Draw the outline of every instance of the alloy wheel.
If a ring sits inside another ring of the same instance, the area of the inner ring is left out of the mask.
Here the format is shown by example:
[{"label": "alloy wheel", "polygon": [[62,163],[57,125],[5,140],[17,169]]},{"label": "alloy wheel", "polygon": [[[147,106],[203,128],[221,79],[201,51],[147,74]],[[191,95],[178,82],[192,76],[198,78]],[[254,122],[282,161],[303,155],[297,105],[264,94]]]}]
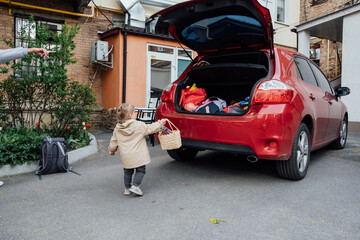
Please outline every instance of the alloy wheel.
[{"label": "alloy wheel", "polygon": [[346,141],[347,137],[347,124],[345,120],[343,120],[342,125],[340,131],[340,141],[341,145],[344,145]]},{"label": "alloy wheel", "polygon": [[297,150],[297,165],[300,172],[303,172],[306,168],[309,156],[309,141],[307,133],[304,131],[303,130],[300,134],[298,141]]}]

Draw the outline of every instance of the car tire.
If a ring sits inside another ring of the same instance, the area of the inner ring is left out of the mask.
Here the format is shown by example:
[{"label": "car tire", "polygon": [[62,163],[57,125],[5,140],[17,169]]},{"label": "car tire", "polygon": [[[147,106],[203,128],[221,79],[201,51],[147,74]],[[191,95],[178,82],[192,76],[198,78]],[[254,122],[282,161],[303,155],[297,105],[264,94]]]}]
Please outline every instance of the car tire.
[{"label": "car tire", "polygon": [[340,130],[339,137],[332,143],[331,143],[330,147],[334,149],[341,149],[345,148],[346,143],[348,134],[348,121],[346,117],[344,117]]},{"label": "car tire", "polygon": [[193,160],[196,156],[198,152],[198,150],[193,148],[181,147],[181,148],[173,150],[169,150],[167,151],[169,155],[169,156],[178,161],[186,161]]},{"label": "car tire", "polygon": [[304,178],[306,174],[309,165],[310,157],[310,133],[305,123],[301,123],[296,133],[292,148],[291,156],[288,160],[282,161],[277,161],[276,167],[279,175],[283,178],[296,181]]}]

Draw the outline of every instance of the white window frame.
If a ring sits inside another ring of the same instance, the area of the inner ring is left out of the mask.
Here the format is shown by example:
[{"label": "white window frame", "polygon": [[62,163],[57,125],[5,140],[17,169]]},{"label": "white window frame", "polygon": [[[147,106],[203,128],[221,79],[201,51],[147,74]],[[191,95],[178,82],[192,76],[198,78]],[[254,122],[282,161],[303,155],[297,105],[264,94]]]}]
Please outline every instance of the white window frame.
[{"label": "white window frame", "polygon": [[[163,45],[154,44],[152,43],[148,43],[146,48],[147,54],[146,75],[146,103],[148,103],[150,98],[151,92],[151,70],[150,72],[151,59],[154,58],[166,61],[170,61],[171,63],[171,70],[172,68],[170,83],[174,82],[177,78],[178,72],[178,61],[179,59],[184,60],[191,60],[186,56],[187,57],[179,56],[179,53],[178,55],[179,50],[183,50],[182,48]],[[173,53],[172,54],[159,52],[153,52],[149,50],[149,46],[156,47],[158,50],[168,48],[173,49]],[[190,49],[186,49],[188,53],[189,51],[190,55],[193,59],[194,52]]]},{"label": "white window frame", "polygon": [[282,22],[283,21],[278,21],[277,19],[277,15],[278,7],[277,9],[278,4],[278,0],[274,0],[274,10],[275,14],[274,15],[274,19],[273,21],[277,23],[284,24],[288,24],[288,20],[289,6],[289,0],[284,0],[285,5],[284,8],[284,21]]},{"label": "white window frame", "polygon": [[[27,42],[23,42],[18,38],[20,37],[18,33],[22,26],[23,27],[29,27],[30,32],[29,33],[29,37],[30,41],[35,41],[36,35],[36,30],[32,29],[32,25],[31,27],[30,24],[29,18],[25,17],[16,17],[15,20],[15,47],[22,47],[27,48],[28,46]],[[56,30],[58,33],[62,31],[62,24],[49,21],[41,20],[35,20],[34,24],[38,25],[42,24],[46,24],[56,26]],[[30,73],[30,68],[34,68],[36,69],[38,65],[37,61],[33,62],[29,65],[23,65],[22,67],[23,69],[20,75],[16,75],[17,78],[22,78],[24,70]],[[56,46],[50,43],[46,46],[42,46],[47,49],[51,49],[55,47]],[[14,61],[16,62],[16,63],[22,60],[18,59]],[[40,73],[37,69],[37,74],[39,75]]]}]

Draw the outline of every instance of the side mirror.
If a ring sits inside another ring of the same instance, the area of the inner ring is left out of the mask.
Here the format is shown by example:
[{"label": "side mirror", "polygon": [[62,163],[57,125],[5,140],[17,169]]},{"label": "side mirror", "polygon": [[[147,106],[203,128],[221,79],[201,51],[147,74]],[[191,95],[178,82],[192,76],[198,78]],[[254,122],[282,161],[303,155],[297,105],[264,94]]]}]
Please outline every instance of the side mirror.
[{"label": "side mirror", "polygon": [[338,97],[345,96],[350,94],[350,89],[347,87],[339,87],[336,91],[336,96]]}]

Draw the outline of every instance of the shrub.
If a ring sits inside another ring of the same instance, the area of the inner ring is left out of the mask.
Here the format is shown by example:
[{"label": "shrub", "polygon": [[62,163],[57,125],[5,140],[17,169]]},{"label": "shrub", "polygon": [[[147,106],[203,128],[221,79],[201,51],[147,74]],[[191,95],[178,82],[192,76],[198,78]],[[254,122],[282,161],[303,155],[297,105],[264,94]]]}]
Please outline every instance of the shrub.
[{"label": "shrub", "polygon": [[83,122],[82,125],[75,125],[67,126],[64,135],[65,136],[68,149],[70,150],[86,146],[90,144],[91,140],[89,135],[87,131],[87,128],[91,128],[91,124]]},{"label": "shrub", "polygon": [[[79,26],[69,26],[65,23],[60,33],[51,32],[46,25],[36,25],[33,18],[30,18],[29,25],[36,33],[36,39],[30,39],[24,27],[17,33],[23,46],[45,48],[56,51],[47,58],[43,58],[35,54],[31,54],[14,63],[8,63],[0,67],[0,73],[9,73],[9,68],[13,69],[8,78],[0,83],[0,127],[4,127],[4,131],[0,131],[0,167],[6,164],[16,165],[39,160],[42,140],[47,134],[53,137],[66,137],[69,150],[88,145],[91,141],[88,133],[81,123],[89,120],[90,114],[96,103],[94,92],[90,87],[72,80],[68,78],[66,66],[76,62],[73,51],[76,47],[74,39],[79,30]],[[43,121],[44,114],[50,115],[50,121]],[[15,47],[12,41],[4,40],[11,47]],[[71,131],[65,131],[68,126]],[[25,67],[28,71],[23,71]]]},{"label": "shrub", "polygon": [[23,127],[17,128],[10,128],[0,131],[0,167],[9,163],[11,166],[24,164],[25,163],[29,163],[40,159],[40,150],[43,138],[47,135],[45,132],[34,129],[27,129]]},{"label": "shrub", "polygon": [[[20,29],[19,34],[21,42],[29,47],[46,47],[46,48],[57,52],[50,54],[49,58],[43,58],[35,54],[31,54],[18,61],[14,64],[10,64],[13,71],[9,78],[0,83],[0,119],[4,124],[11,120],[10,127],[17,128],[20,126],[30,128],[37,122],[41,123],[41,127],[49,130],[52,136],[63,136],[66,126],[72,124],[79,124],[83,121],[88,121],[91,110],[94,108],[96,102],[93,90],[89,87],[72,80],[67,77],[67,66],[76,62],[73,51],[75,48],[74,38],[79,31],[80,27],[76,26],[67,27],[67,23],[63,25],[62,32],[58,33],[51,32],[46,25],[37,27],[32,17],[29,22],[29,26],[37,31],[35,41],[29,37],[24,28]],[[44,114],[49,114],[51,122],[42,122]],[[31,66],[29,72],[23,70],[25,66]],[[5,41],[8,45],[13,46],[12,41]],[[0,72],[6,72],[3,66]]]}]

